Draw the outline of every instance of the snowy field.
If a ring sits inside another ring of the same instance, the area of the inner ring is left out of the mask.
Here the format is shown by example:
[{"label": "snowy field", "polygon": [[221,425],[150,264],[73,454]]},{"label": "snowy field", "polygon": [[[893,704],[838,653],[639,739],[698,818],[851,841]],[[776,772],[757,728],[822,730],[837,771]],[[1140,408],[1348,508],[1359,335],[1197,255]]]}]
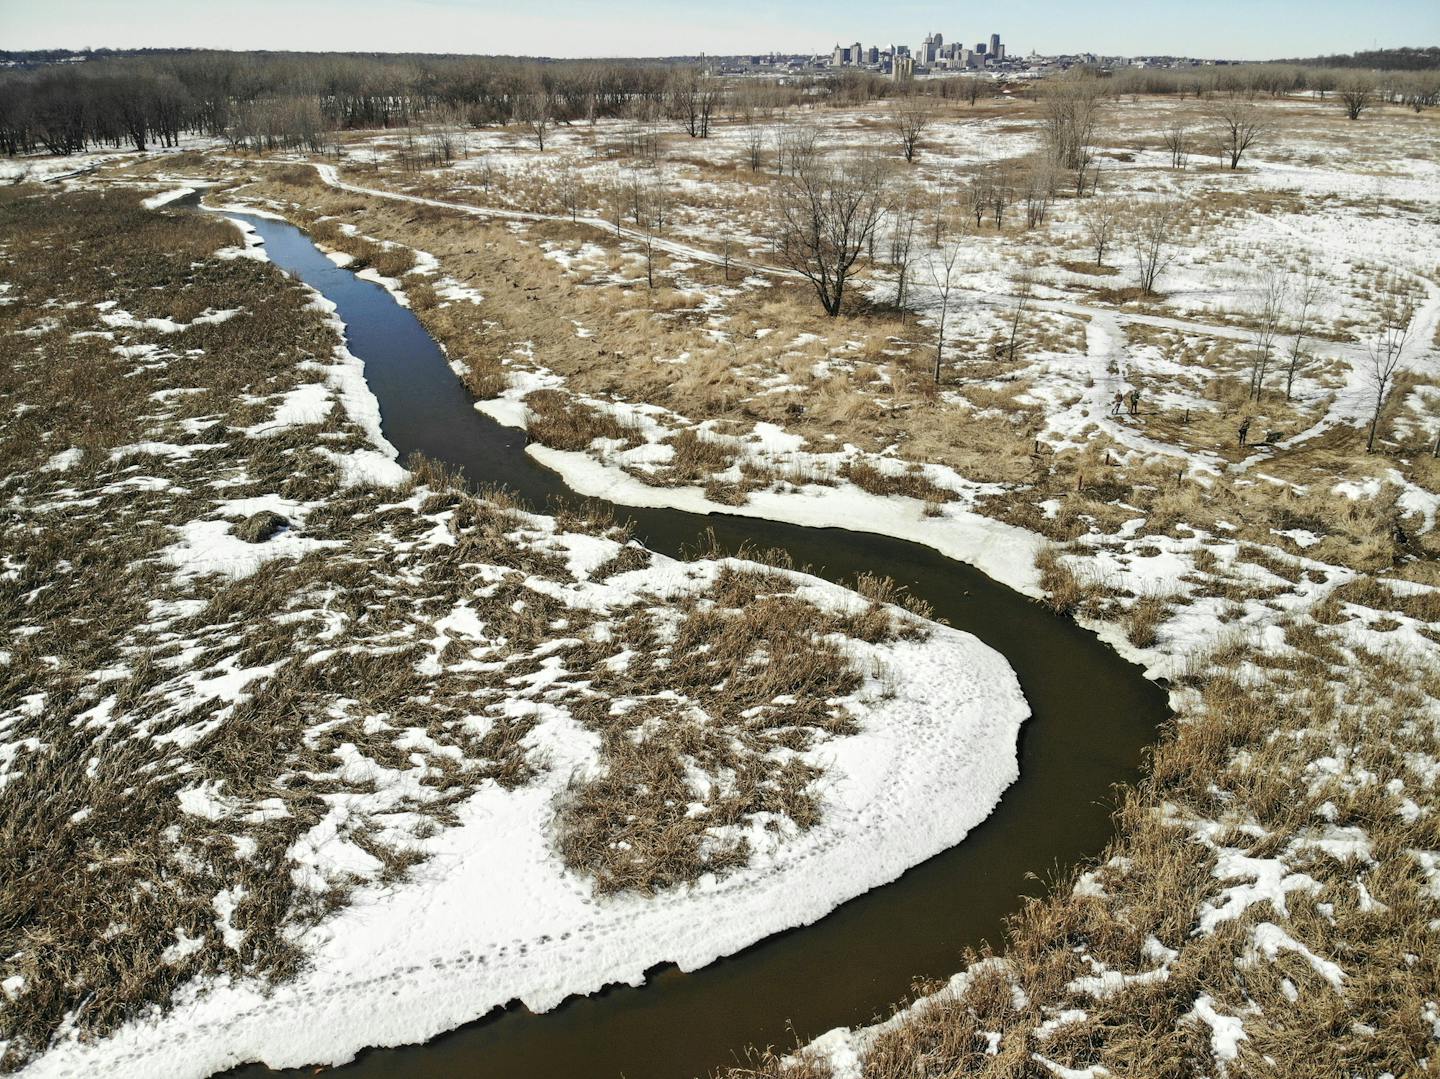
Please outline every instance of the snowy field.
[{"label": "snowy field", "polygon": [[[1037,1066],[1054,1075],[1154,1074],[1179,1060],[1208,1075],[1276,1068],[1323,1076],[1359,1060],[1396,1076],[1433,1058],[1440,1031],[1439,921],[1440,539],[1436,532],[1440,273],[1440,132],[1435,115],[1384,107],[1350,124],[1332,101],[1263,101],[1264,131],[1235,171],[1215,164],[1213,103],[1139,99],[1105,102],[1095,136],[1096,194],[1057,190],[1029,228],[1021,205],[1044,134],[1036,105],[1007,99],[937,117],[913,166],[898,165],[892,198],[845,315],[831,320],[775,253],[768,187],[789,133],[810,128],[837,155],[898,153],[883,107],[810,111],[769,119],[761,133],[727,122],[705,141],[616,121],[556,129],[542,151],[515,128],[464,131],[455,161],[422,161],[399,132],[350,134],[338,162],[209,154],[205,170],[233,204],[290,218],[403,297],[441,343],[487,415],[531,431],[530,452],[578,490],[623,504],[724,512],[884,532],[930,545],[1054,606],[1170,682],[1179,723],[1162,738],[1147,782],[1127,795],[1112,849],[1021,919],[1010,951],[969,969],[882,1027],[828,1035],[793,1063],[805,1077],[913,1073],[916,1067]],[[642,910],[671,959],[695,966],[744,943],[752,897],[777,894],[804,861],[839,857],[841,838],[945,803],[944,782],[908,772],[892,806],[876,795],[939,719],[906,694],[906,670],[989,670],[972,643],[935,629],[925,641],[879,645],[896,677],[892,701],[872,689],[860,712],[915,732],[875,773],[846,760],[878,727],[824,740],[824,823],[775,850],[757,842],[748,867],[655,899],[606,898],[616,911]],[[306,941],[316,965],[272,999],[301,1001],[354,977],[383,987],[408,948],[422,968],[406,981],[420,995],[456,961],[442,936],[397,931],[380,912],[448,894],[440,868],[483,835],[477,817],[442,831],[410,886],[385,896],[365,892]],[[560,980],[554,929],[572,920],[604,940],[606,922],[533,846],[504,855],[557,904],[532,906],[527,930],[501,938],[457,926],[471,955],[537,1008],[604,982],[639,978],[646,957],[617,940]],[[244,1013],[207,1044],[221,1063],[254,1053],[275,1012],[238,984],[181,1003],[193,1026]],[[487,984],[422,1012],[400,1008],[379,1041],[421,1038],[506,1000]],[[1136,208],[1174,204],[1155,289],[1143,290]],[[344,1059],[362,1042],[338,1021],[325,1042],[267,1041],[268,1060]],[[1006,722],[966,736],[1012,746],[980,771],[997,794],[1013,774],[1013,731],[1024,704],[1006,692]],[[194,178],[159,161],[117,167],[104,178],[163,196]],[[817,917],[844,896],[790,885],[767,930]],[[994,802],[986,794],[944,810],[953,831],[921,830],[927,852],[956,841]],[[144,1071],[165,1025],[127,1026],[109,1044]],[[554,771],[504,797],[534,837]],[[925,856],[919,847],[863,861],[855,894]],[[970,218],[970,192],[985,184],[1013,192],[1003,223]],[[698,941],[681,912],[693,898],[735,922]],[[40,1063],[84,1071],[105,1052],[70,1043]],[[1120,222],[1097,258],[1091,207],[1109,200]],[[1186,168],[1174,168],[1161,134],[1181,124],[1194,140]],[[374,943],[369,956],[353,956],[333,926]],[[1400,339],[1387,378],[1376,379],[1376,356]],[[943,299],[944,258],[957,246],[953,290]],[[817,582],[804,583],[807,600],[844,602]]]},{"label": "snowy field", "polygon": [[[55,662],[0,717],[0,776],[10,807],[114,863],[155,858],[175,879],[127,899],[121,880],[85,914],[110,923],[66,930],[78,946],[95,934],[118,945],[100,964],[30,942],[6,959],[6,1045],[26,1075],[205,1076],[254,1059],[278,1066],[344,1062],[365,1046],[419,1042],[518,999],[537,1012],[614,983],[639,984],[661,962],[693,970],[786,928],[804,924],[964,839],[1017,776],[1016,738],[1029,710],[1006,661],[970,636],[806,575],[735,560],[679,562],[646,552],[605,524],[534,516],[452,491],[442,470],[404,471],[380,433],[378,407],[326,301],[270,277],[253,232],[187,219],[197,255],[175,300],[119,286],[105,300],[77,299],[92,277],[74,273],[52,305],[34,302],[45,272],[11,270],[10,331],[25,345],[5,394],[13,415],[54,414],[32,374],[68,339],[94,351],[95,411],[109,425],[68,446],[66,424],[24,427],[39,443],[10,442],[9,504],[18,521],[44,528],[61,515],[131,554],[117,575],[154,565],[130,626],[122,602],[88,670]],[[689,804],[667,802],[664,845],[685,833],[686,863],[646,849],[646,821],[618,834],[586,818],[585,794],[626,766],[632,746]],[[47,649],[75,647],[38,598],[72,569],[19,533],[4,578],[27,621],[14,626],[5,666],[45,671]],[[148,198],[123,186],[83,208],[95,229],[162,208],[190,188],[173,185]],[[148,217],[126,251],[74,242],[67,257],[165,262],[166,219]],[[71,717],[93,756],[54,793],[56,716]],[[125,834],[136,786],[117,791],[110,758],[122,753],[145,778],[147,827]],[[13,886],[65,869],[64,854],[33,850]],[[70,914],[64,887],[31,911],[32,925]],[[124,506],[137,491],[150,533],[128,541]],[[199,306],[219,282],[234,290],[240,307]],[[86,985],[90,996],[54,1012],[59,985]],[[242,387],[216,390],[217,362],[234,364]],[[278,948],[290,971],[274,985],[265,950]],[[253,304],[263,302],[273,339],[258,338]],[[598,853],[568,847],[577,831],[601,842]],[[105,999],[120,1024],[90,1015],[93,999]],[[147,995],[113,1000],[125,978]],[[111,409],[107,391],[143,404]],[[27,207],[34,228],[61,227]]]},{"label": "snowy field", "polygon": [[[877,1030],[829,1035],[804,1061],[817,1075],[860,1076],[863,1061],[929,1059],[973,1028],[976,1060],[1020,1054],[1054,1074],[1147,1073],[1178,1054],[1207,1072],[1288,1059],[1341,1000],[1359,1019],[1310,1066],[1317,1075],[1341,1058],[1395,1062],[1432,1053],[1439,1011],[1428,937],[1440,920],[1434,835],[1440,590],[1435,529],[1440,216],[1435,116],[1382,108],[1350,124],[1332,101],[1262,101],[1263,131],[1235,171],[1215,163],[1213,104],[1140,99],[1106,103],[1096,136],[1097,195],[1057,194],[1032,228],[1014,203],[1004,224],[965,222],[972,184],[1023,182],[1043,135],[1035,107],[1007,101],[937,119],[903,177],[918,208],[909,259],[890,257],[900,210],[887,212],[858,286],[871,305],[832,322],[770,249],[766,185],[787,131],[810,127],[835,153],[897,153],[883,108],[808,112],[771,120],[754,170],[746,125],[721,125],[707,141],[664,133],[640,161],[617,148],[638,139],[622,122],[557,130],[542,153],[514,129],[467,132],[455,163],[415,169],[394,134],[356,135],[340,162],[278,184],[257,164],[232,164],[241,198],[295,219],[339,215],[373,242],[407,245],[481,300],[471,305],[425,294],[418,271],[395,277],[496,419],[531,429],[531,452],[579,490],[625,504],[670,506],[875,529],[928,544],[1068,612],[1172,685],[1183,724],[1159,746],[1155,777],[1135,793],[1111,854],[1042,908],[1057,925]],[[1178,209],[1154,292],[1136,288],[1141,253],[1122,222],[1098,259],[1087,207],[1108,199],[1120,210],[1174,201]],[[667,224],[657,237],[617,204],[617,192],[665,189]],[[1411,940],[1399,981],[1377,980],[1362,939]],[[1108,1047],[1105,1033],[1148,1022],[1146,986],[1170,992],[1149,1037]],[[1161,135],[1178,123],[1192,139],[1187,167],[1174,168]],[[960,246],[942,338],[940,258]],[[1373,375],[1386,336],[1405,341],[1383,386]],[[1069,931],[1093,942],[1050,957],[1041,941]],[[542,289],[519,304],[499,303],[519,282]],[[1394,993],[1421,1001],[1418,1012],[1388,1011]],[[1149,881],[1173,889],[1163,910],[1150,900]],[[470,333],[487,341],[483,358],[465,352]]]}]

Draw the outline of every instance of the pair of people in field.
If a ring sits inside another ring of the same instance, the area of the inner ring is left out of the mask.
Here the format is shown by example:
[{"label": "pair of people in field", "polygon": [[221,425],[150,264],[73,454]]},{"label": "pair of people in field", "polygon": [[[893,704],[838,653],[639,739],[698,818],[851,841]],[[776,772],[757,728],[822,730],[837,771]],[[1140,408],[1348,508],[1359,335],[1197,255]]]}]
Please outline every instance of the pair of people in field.
[{"label": "pair of people in field", "polygon": [[1142,392],[1138,388],[1133,388],[1127,393],[1117,390],[1113,398],[1111,415],[1119,415],[1128,403],[1128,409],[1131,416],[1137,416]]}]

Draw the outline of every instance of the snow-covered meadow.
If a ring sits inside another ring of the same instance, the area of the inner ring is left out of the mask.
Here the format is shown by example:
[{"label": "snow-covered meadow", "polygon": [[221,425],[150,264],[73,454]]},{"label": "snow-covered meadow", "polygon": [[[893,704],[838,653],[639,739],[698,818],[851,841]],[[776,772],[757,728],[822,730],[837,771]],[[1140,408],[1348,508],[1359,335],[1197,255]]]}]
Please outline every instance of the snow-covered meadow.
[{"label": "snow-covered meadow", "polygon": [[[1432,1054],[1439,1008],[1430,936],[1440,920],[1436,879],[1437,596],[1436,341],[1440,323],[1440,203],[1435,116],[1383,108],[1351,124],[1330,100],[1263,101],[1264,133],[1233,172],[1209,153],[1213,104],[1143,99],[1108,102],[1097,130],[1098,198],[1130,207],[1175,199],[1182,208],[1154,294],[1135,288],[1138,253],[1121,228],[1097,260],[1083,200],[1057,196],[1040,224],[963,225],[965,190],[992,169],[1020,176],[1041,137],[1034,106],[1006,101],[937,119],[906,175],[925,196],[902,311],[885,222],[854,313],[831,322],[768,251],[766,186],[784,130],[807,126],[840,152],[897,153],[882,110],[817,110],[772,120],[756,171],[745,124],[721,125],[708,141],[664,133],[647,161],[615,149],[634,139],[621,122],[557,131],[542,154],[515,130],[476,131],[450,167],[399,168],[394,135],[357,136],[340,166],[282,187],[257,166],[236,167],[251,202],[288,214],[347,212],[367,236],[420,247],[463,286],[504,299],[522,282],[524,303],[481,303],[464,318],[442,299],[420,315],[457,352],[471,332],[486,340],[480,409],[532,432],[531,452],[582,491],[632,505],[666,505],[878,530],[930,544],[1070,613],[1171,684],[1180,723],[1161,743],[1151,777],[1131,795],[1108,857],[1022,923],[1014,954],[962,975],[948,991],[877,1031],[829,1036],[806,1065],[839,1076],[935,1054],[975,1026],[975,1061],[1027,1058],[1056,1074],[1144,1073],[1177,1055],[1218,1072],[1288,1059],[1340,1008],[1357,1018],[1309,1067],[1319,1075],[1337,1059],[1417,1060]],[[624,186],[661,185],[671,194],[661,248],[612,205]],[[936,362],[942,252],[959,243],[958,276]],[[1383,386],[1374,369],[1389,317],[1406,344]],[[1187,168],[1173,168],[1161,135],[1181,122],[1194,140]],[[1388,969],[1363,942],[1370,933],[1400,944],[1400,967]],[[486,255],[475,257],[473,229],[485,229]]]},{"label": "snow-covered meadow", "polygon": [[[10,874],[0,899],[27,936],[6,943],[3,1013],[5,1062],[29,1075],[206,1075],[254,1059],[280,1066],[344,1062],[365,1046],[420,1041],[518,999],[539,1011],[670,962],[690,970],[827,911],[965,838],[1017,776],[1017,732],[1029,710],[1005,659],[970,637],[889,604],[877,581],[869,598],[800,573],[736,560],[672,561],[644,550],[604,519],[541,517],[465,491],[433,462],[401,468],[380,432],[378,407],[326,301],[271,271],[252,231],[191,215],[156,215],[183,187],[146,197],[123,185],[103,195],[15,189],[8,206],[18,243],[44,245],[52,257],[23,264],[6,251],[5,331],[18,343],[4,390],[7,411],[6,672],[0,755]],[[631,812],[616,819],[613,796],[622,786]]]},{"label": "snow-covered meadow", "polygon": [[[211,155],[206,168],[236,204],[323,228],[337,259],[360,258],[419,314],[492,417],[531,429],[531,452],[581,492],[632,505],[675,506],[885,532],[931,545],[1077,618],[1170,684],[1178,721],[1159,743],[1148,780],[1126,796],[1112,849],[1019,919],[1009,946],[879,1028],[831,1033],[789,1066],[791,1075],[890,1075],[946,1067],[1038,1067],[1057,1075],[1152,1074],[1181,1062],[1209,1075],[1278,1068],[1319,1075],[1361,1059],[1395,1075],[1434,1056],[1440,1001],[1433,932],[1440,921],[1436,524],[1440,213],[1435,116],[1382,108],[1351,125],[1332,101],[1264,101],[1265,131],[1235,171],[1215,166],[1207,103],[1142,99],[1107,102],[1096,137],[1097,195],[1055,197],[1033,229],[1013,202],[1003,225],[967,223],[966,193],[975,180],[1020,185],[1042,135],[1035,105],[1008,99],[940,115],[907,168],[916,229],[907,257],[892,257],[897,209],[885,217],[851,312],[827,320],[803,283],[775,263],[767,189],[787,132],[810,128],[838,153],[897,153],[884,109],[810,110],[765,121],[757,169],[751,168],[752,128],[729,122],[704,141],[614,121],[555,130],[542,153],[515,128],[464,132],[457,160],[424,162],[397,132],[353,134],[338,162]],[[297,1004],[356,960],[325,926],[375,926],[376,911],[443,892],[440,867],[479,834],[465,818],[428,839],[416,889],[378,897],[362,886],[349,909],[305,938],[317,964],[292,985]],[[1109,199],[1123,210],[1176,199],[1182,208],[1154,294],[1136,289],[1138,252],[1121,228],[1097,259],[1085,204]],[[243,1058],[275,1015],[238,984],[182,1003],[193,1021],[244,1012],[224,1052]],[[521,955],[484,933],[469,947],[546,1003],[568,989],[554,979],[554,941]],[[750,867],[692,887],[745,918],[736,880],[767,894],[784,856],[757,841]],[[450,995],[436,1018],[397,1008],[391,1040],[424,1036],[488,1007],[482,993]],[[1406,346],[1383,388],[1373,374],[1387,304],[1401,312]],[[380,967],[411,947],[432,959],[446,941],[387,927],[373,940]],[[611,967],[572,967],[574,989],[639,976],[641,955],[610,952]],[[186,185],[161,162],[116,171],[160,194]],[[678,928],[669,950],[700,963],[740,940],[697,940]],[[1186,169],[1172,168],[1161,134],[1180,121],[1196,141]],[[665,191],[665,226],[645,230],[625,206]],[[832,823],[864,829],[839,780],[825,790]],[[117,1040],[145,1068],[160,1026],[135,1026]],[[829,777],[849,777],[839,746],[868,737],[860,732],[821,742]],[[801,891],[784,917],[804,921],[841,897]],[[604,594],[584,561],[571,560],[567,596]],[[618,898],[651,912],[660,939],[684,904]],[[338,1023],[317,1059],[342,1059],[360,1043]],[[522,858],[517,873],[574,883],[552,862]],[[941,341],[943,255],[960,247]],[[63,476],[71,448],[53,446],[39,467]],[[903,708],[872,685],[860,712]],[[555,770],[508,796],[540,800]],[[554,546],[535,523],[508,538]],[[298,415],[318,402],[288,397],[274,405]],[[306,500],[291,498],[272,509],[295,520]],[[299,1060],[307,1052],[286,1042],[270,1060]],[[1267,337],[1265,296],[1283,297]],[[962,646],[933,630],[925,648]],[[790,837],[792,851],[829,833]],[[1247,386],[1263,353],[1259,395]]]}]

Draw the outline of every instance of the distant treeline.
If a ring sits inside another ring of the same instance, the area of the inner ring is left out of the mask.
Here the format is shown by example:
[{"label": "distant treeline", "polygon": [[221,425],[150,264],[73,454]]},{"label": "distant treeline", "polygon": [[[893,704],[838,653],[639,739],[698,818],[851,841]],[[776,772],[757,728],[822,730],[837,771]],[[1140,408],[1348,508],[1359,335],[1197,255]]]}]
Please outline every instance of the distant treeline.
[{"label": "distant treeline", "polygon": [[[902,92],[974,100],[1002,88],[1012,93],[1029,93],[1029,81],[996,82],[985,78],[935,79],[900,85],[871,72],[845,71],[775,79],[719,78],[699,64],[643,60],[565,61],[463,56],[154,50],[112,55],[56,51],[42,64],[38,54],[0,53],[33,60],[0,70],[0,151],[10,155],[39,152],[70,154],[90,148],[175,146],[185,132],[226,139],[233,146],[324,150],[338,131],[436,123],[451,126],[523,123],[542,147],[547,127],[621,116],[652,125],[663,120],[676,122],[692,136],[704,139],[720,116],[749,120],[793,105],[858,105]],[[1111,94],[1245,95],[1337,92],[1364,78],[1373,100],[1426,108],[1440,101],[1440,71],[1364,72],[1291,63],[1118,70],[1103,74]]]},{"label": "distant treeline", "polygon": [[0,72],[0,150],[8,154],[44,151],[65,155],[92,147],[170,147],[187,131],[258,147],[322,149],[326,133],[345,129],[399,127],[431,121],[479,126],[518,121],[534,126],[620,116],[676,119],[694,136],[705,137],[720,110],[768,111],[801,101],[860,103],[892,92],[894,84],[872,73],[846,72],[777,82],[765,80],[722,81],[700,66],[658,61],[547,61],[497,57],[194,51],[168,51],[19,67]]},{"label": "distant treeline", "polygon": [[1376,71],[1415,71],[1440,69],[1440,45],[1422,48],[1407,47],[1362,51],[1351,54],[1282,60],[1276,62],[1316,67],[1341,68],[1358,68]]},{"label": "distant treeline", "polygon": [[1316,67],[1300,63],[1267,62],[1254,64],[1161,68],[1124,68],[1109,75],[1115,94],[1136,93],[1203,97],[1216,95],[1277,97],[1308,93],[1321,98],[1354,88],[1360,82],[1375,101],[1409,106],[1417,111],[1440,104],[1440,70],[1395,70],[1377,71],[1355,68]]},{"label": "distant treeline", "polygon": [[575,62],[548,64],[491,59],[196,51],[94,59],[81,64],[57,63],[0,73],[0,148],[9,153],[43,150],[64,154],[95,146],[172,146],[184,131],[241,141],[260,139],[287,145],[315,144],[324,131],[348,128],[400,126],[443,111],[475,124],[512,120],[523,102],[539,99],[557,119],[611,115],[632,99],[663,95],[672,69],[658,65]]}]

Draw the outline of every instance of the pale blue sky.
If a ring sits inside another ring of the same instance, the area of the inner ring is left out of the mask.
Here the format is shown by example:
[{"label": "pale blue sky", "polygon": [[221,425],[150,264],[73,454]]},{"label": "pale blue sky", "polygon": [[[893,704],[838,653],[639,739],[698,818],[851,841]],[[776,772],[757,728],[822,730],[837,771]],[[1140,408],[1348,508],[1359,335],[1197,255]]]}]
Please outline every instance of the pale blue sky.
[{"label": "pale blue sky", "polygon": [[1011,52],[1090,51],[1115,54],[1162,53],[1253,59],[1347,51],[1382,46],[1440,44],[1440,0],[1148,0],[1085,0],[1057,3],[1038,0],[1000,0],[987,4],[926,3],[909,0],[789,0],[528,0],[7,0],[0,0],[0,48],[198,46],[238,48],[495,53],[561,56],[651,55],[824,50],[838,42],[917,44],[931,29],[971,44],[999,31]]}]

